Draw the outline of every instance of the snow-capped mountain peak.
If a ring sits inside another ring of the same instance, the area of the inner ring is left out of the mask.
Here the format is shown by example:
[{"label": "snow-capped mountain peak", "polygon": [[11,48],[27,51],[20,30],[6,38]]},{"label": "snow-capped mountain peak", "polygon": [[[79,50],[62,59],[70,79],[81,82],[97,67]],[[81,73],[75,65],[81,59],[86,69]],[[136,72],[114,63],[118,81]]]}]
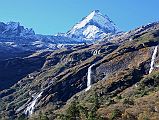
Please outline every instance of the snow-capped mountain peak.
[{"label": "snow-capped mountain peak", "polygon": [[0,22],[0,36],[22,36],[31,35],[35,35],[35,33],[33,29],[31,28],[32,29],[24,28],[24,26],[21,26],[19,22],[10,22],[6,23]]},{"label": "snow-capped mountain peak", "polygon": [[99,39],[107,35],[108,34],[113,34],[119,32],[119,30],[114,23],[110,20],[108,16],[104,15],[103,15],[98,11],[100,10],[96,10],[92,12],[89,15],[83,19],[72,28],[67,34],[68,36],[82,39],[90,39],[88,40],[95,39]]}]

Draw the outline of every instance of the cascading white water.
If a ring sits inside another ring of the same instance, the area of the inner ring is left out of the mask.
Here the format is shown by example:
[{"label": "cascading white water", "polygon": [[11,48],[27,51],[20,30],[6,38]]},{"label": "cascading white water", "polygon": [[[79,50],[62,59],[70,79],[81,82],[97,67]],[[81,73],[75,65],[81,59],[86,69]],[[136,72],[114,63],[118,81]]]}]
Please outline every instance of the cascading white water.
[{"label": "cascading white water", "polygon": [[[87,91],[91,88],[92,81],[91,81],[92,67],[96,64],[92,64],[88,69],[87,82],[87,88],[84,90]],[[100,50],[95,50],[93,53],[93,55],[97,55],[100,54]]]},{"label": "cascading white water", "polygon": [[88,69],[87,82],[87,88],[84,90],[87,91],[91,88],[91,86],[92,81],[91,80],[92,68],[94,65],[93,63]]},{"label": "cascading white water", "polygon": [[98,50],[95,50],[93,53],[93,55],[97,55],[98,54]]},{"label": "cascading white water", "polygon": [[95,50],[93,53],[93,55],[99,55],[100,54],[100,50]]},{"label": "cascading white water", "polygon": [[158,46],[156,46],[153,53],[151,61],[151,63],[150,67],[149,74],[153,71],[155,62],[155,60],[157,53]]},{"label": "cascading white water", "polygon": [[31,115],[34,111],[35,107],[35,105],[37,101],[41,96],[43,92],[42,92],[36,96],[33,101],[29,103],[25,111],[26,116],[27,115]]}]

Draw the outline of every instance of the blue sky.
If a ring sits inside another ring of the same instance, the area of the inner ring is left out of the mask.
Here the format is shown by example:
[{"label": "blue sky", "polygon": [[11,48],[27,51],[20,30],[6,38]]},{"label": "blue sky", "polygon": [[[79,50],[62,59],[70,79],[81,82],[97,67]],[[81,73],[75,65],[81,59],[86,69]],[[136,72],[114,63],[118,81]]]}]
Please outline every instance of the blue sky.
[{"label": "blue sky", "polygon": [[147,23],[155,21],[159,21],[159,0],[0,0],[0,21],[2,22],[15,21],[19,22],[23,25],[30,28],[30,27],[34,29],[36,33],[47,34],[55,34],[59,32],[65,32],[69,30],[72,26],[86,16],[92,11],[98,9],[96,10],[100,10],[100,12],[109,16],[121,30],[126,31],[133,29],[141,25],[147,24]]}]

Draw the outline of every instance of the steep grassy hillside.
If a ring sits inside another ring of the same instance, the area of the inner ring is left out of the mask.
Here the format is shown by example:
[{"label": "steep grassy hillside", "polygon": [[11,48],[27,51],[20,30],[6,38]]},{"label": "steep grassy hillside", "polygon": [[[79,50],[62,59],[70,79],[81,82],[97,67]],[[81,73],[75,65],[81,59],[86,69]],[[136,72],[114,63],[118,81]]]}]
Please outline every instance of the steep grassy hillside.
[{"label": "steep grassy hillside", "polygon": [[[103,41],[95,44],[75,46],[73,48],[63,49],[46,53],[36,53],[22,59],[13,59],[14,63],[9,61],[10,65],[4,62],[3,66],[7,66],[7,71],[11,71],[14,82],[13,86],[0,92],[0,119],[9,120],[20,119],[43,120],[51,119],[66,120],[108,120],[130,120],[141,120],[150,119],[157,120],[159,116],[158,103],[158,86],[159,74],[158,70],[159,58],[159,49],[156,54],[154,69],[150,75],[149,72],[152,55],[154,52],[154,47],[159,44],[159,29],[158,24],[152,29],[146,27],[145,32],[141,31],[133,36],[126,38],[130,40],[125,40],[125,42],[116,42],[119,37],[114,39],[113,43]],[[91,69],[91,81],[92,85],[89,91],[85,91],[87,84],[88,68],[93,64],[94,64]],[[28,107],[37,97],[37,99],[33,108],[33,114],[25,114]],[[18,76],[19,78],[14,77],[17,73],[13,71],[22,70],[23,76]],[[8,82],[9,81],[6,74],[3,74]],[[122,35],[120,39],[124,39]]]}]

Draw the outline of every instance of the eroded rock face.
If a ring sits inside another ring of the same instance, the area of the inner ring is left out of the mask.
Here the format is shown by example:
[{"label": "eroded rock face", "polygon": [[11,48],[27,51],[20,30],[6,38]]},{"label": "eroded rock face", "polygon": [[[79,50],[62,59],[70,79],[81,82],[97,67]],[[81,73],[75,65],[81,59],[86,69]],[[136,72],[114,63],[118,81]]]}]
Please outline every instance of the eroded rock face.
[{"label": "eroded rock face", "polygon": [[[135,84],[145,75],[148,74],[149,67],[149,63],[151,58],[151,48],[154,48],[153,43],[152,45],[151,43],[149,47],[137,47],[141,44],[138,45],[133,47],[129,47],[129,45],[125,45],[121,47],[120,47],[111,53],[107,55],[103,55],[103,57],[102,58],[92,62],[89,66],[82,68],[82,70],[72,74],[71,73],[67,76],[62,85],[59,85],[56,89],[54,86],[50,88],[55,89],[50,91],[53,93],[57,93],[60,96],[59,98],[57,96],[54,98],[58,98],[55,101],[59,99],[60,99],[60,101],[64,101],[66,100],[62,98],[64,97],[67,100],[76,93],[78,92],[78,83],[81,83],[81,85],[85,85],[80,89],[80,91],[84,88],[86,88],[86,81],[87,74],[84,73],[89,69],[87,68],[95,62],[95,66],[92,67],[93,75],[92,74],[93,82],[95,83],[102,80],[104,81],[112,78],[112,82],[108,87],[107,86],[105,92],[107,93],[101,93],[104,94],[108,94],[112,92],[114,95]],[[121,80],[119,73],[123,71],[126,71],[128,75],[125,75]],[[70,88],[66,85],[71,84]],[[115,76],[116,74],[116,79],[115,77],[113,81],[113,76]],[[62,93],[62,97],[59,93]],[[60,91],[57,89],[58,88],[60,88]],[[81,77],[81,76],[85,76],[86,77]],[[82,73],[78,75],[78,73]],[[67,80],[69,81],[67,84]],[[84,80],[85,82],[81,82]],[[61,88],[63,91],[61,92]],[[73,91],[75,92],[70,92]]]}]

